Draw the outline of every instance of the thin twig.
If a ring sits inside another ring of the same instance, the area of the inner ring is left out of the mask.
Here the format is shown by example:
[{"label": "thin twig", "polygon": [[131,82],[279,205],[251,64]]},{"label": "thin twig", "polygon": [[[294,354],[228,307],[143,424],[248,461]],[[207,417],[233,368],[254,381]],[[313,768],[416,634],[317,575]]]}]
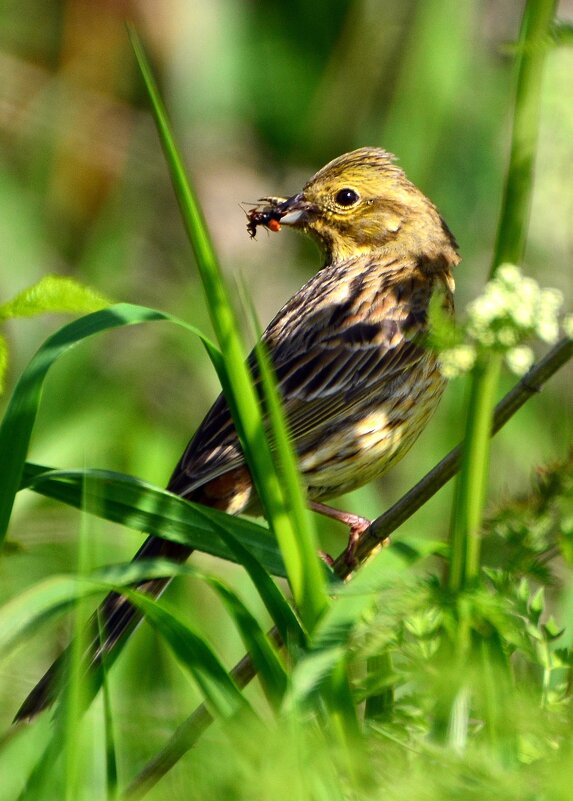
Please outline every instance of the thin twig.
[{"label": "thin twig", "polygon": [[[397,502],[382,515],[374,520],[359,542],[356,553],[357,564],[362,564],[390,535],[453,477],[459,469],[463,444],[459,444]],[[125,801],[134,801],[143,797],[177,762],[194,744],[214,719],[202,703],[175,731],[166,745],[143,769],[130,784],[123,797]],[[567,338],[562,340],[526,374],[496,406],[492,429],[492,436],[499,431],[530,397],[540,391],[545,382],[573,357],[573,340]],[[257,674],[251,658],[247,653],[232,669],[231,676],[239,687],[245,687]],[[334,569],[344,579],[357,568],[350,569],[343,554],[336,560]],[[281,641],[277,631],[273,628],[268,634],[278,645]]]},{"label": "thin twig", "polygon": [[[459,470],[462,448],[461,442],[445,456],[437,465],[381,516],[375,519],[368,530],[363,534],[356,551],[357,563],[362,563],[374,549],[445,485]],[[573,355],[573,340],[564,338],[536,364],[529,371],[504,397],[496,406],[493,419],[492,436],[496,434],[530,397],[540,391],[544,383],[562,367]],[[342,561],[340,556],[335,564],[335,569],[342,570]]]}]

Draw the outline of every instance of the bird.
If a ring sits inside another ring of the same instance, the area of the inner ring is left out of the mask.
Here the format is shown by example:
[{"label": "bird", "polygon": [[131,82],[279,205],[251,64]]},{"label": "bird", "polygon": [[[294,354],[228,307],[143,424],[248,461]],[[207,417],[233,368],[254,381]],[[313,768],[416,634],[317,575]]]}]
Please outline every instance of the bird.
[{"label": "bird", "polygon": [[[393,155],[380,147],[363,147],[335,158],[318,171],[295,196],[266,198],[248,214],[247,230],[255,237],[259,225],[277,232],[283,225],[314,238],[323,256],[322,266],[281,308],[262,335],[275,375],[309,508],[345,523],[350,530],[347,554],[350,561],[358,537],[370,524],[365,518],[330,507],[326,502],[381,477],[410,449],[438,404],[446,383],[440,370],[439,353],[428,344],[430,301],[435,295],[448,315],[454,314],[452,269],[460,262],[458,243],[434,204],[406,176]],[[261,513],[256,492],[224,394],[219,395],[184,451],[166,488],[183,498],[233,514]],[[82,664],[91,671],[133,631],[143,615],[122,596],[111,592],[96,612],[100,635],[91,642]],[[14,720],[31,719],[55,700],[64,670],[65,651],[29,694]],[[135,560],[162,557],[181,563],[187,559],[192,548],[150,535],[135,556]],[[137,588],[156,597],[162,592],[170,579],[160,578],[140,583]],[[259,375],[254,351],[247,360],[256,382]]]}]

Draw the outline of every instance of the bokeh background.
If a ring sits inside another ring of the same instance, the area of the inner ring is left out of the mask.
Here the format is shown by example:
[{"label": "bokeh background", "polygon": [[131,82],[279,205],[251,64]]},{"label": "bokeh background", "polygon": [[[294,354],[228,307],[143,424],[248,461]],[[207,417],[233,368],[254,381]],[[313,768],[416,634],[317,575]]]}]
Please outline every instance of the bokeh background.
[{"label": "bokeh background", "polygon": [[[125,19],[135,22],[152,59],[228,281],[237,298],[247,288],[263,324],[320,265],[316,248],[293,233],[247,235],[242,204],[270,194],[294,193],[315,170],[340,153],[365,144],[382,146],[395,153],[410,178],[437,204],[458,239],[463,259],[456,276],[459,312],[482,287],[490,265],[510,139],[513,48],[522,11],[522,2],[422,0],[135,0],[4,0],[0,15],[0,291],[2,301],[49,273],[73,276],[112,298],[164,309],[210,332],[204,301],[126,33]],[[50,377],[29,458],[59,467],[99,467],[125,471],[163,486],[187,441],[219,390],[201,343],[165,324],[151,324],[98,337],[64,358]],[[543,285],[561,288],[569,311],[573,306],[573,47],[553,48],[547,60],[541,130],[529,240],[524,268]],[[10,534],[11,548],[0,564],[0,595],[2,600],[41,578],[74,568],[79,530],[87,530],[97,564],[129,559],[141,537],[25,493],[19,500]],[[490,507],[512,494],[526,491],[534,468],[565,454],[571,445],[573,375],[570,367],[557,376],[494,441]],[[348,509],[377,516],[460,439],[465,384],[462,379],[452,382],[436,416],[409,456],[383,481],[342,500]],[[158,703],[156,727],[142,748],[142,759],[182,715],[171,687],[182,680],[169,658],[161,655],[151,633],[143,630],[117,670],[137,675],[139,689],[169,687]],[[66,637],[65,624],[41,634],[36,652],[19,653],[0,677],[1,717],[4,724]],[[8,392],[33,351],[64,319],[47,317],[13,322],[4,330],[10,345]],[[445,489],[402,528],[406,533],[446,536],[452,487]],[[177,584],[168,591],[173,601],[193,605],[208,631],[218,626],[219,606],[199,589]],[[126,731],[140,726],[134,690],[124,695]],[[324,527],[325,547],[335,554],[343,544],[343,532]],[[224,631],[222,649],[230,660],[241,653],[235,636]],[[573,20],[573,1],[561,1],[560,16]],[[233,577],[233,567],[209,564]]]}]

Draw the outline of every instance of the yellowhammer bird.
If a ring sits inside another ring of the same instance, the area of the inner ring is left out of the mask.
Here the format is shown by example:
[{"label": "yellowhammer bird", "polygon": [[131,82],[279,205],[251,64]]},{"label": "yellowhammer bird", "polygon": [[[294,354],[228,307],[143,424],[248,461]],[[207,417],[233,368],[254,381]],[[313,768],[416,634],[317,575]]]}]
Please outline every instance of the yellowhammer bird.
[{"label": "yellowhammer bird", "polygon": [[[369,522],[326,506],[323,502],[382,476],[410,448],[434,410],[445,386],[435,353],[424,347],[430,299],[435,289],[441,291],[445,308],[453,312],[453,281],[450,269],[459,263],[456,241],[434,205],[407,179],[390,154],[379,148],[362,148],[335,159],[313,176],[299,193],[287,199],[269,197],[267,206],[250,211],[248,229],[253,237],[260,224],[277,231],[283,224],[313,236],[324,253],[324,267],[285,304],[262,335],[275,369],[309,504],[316,510],[342,520],[350,526],[349,559],[357,536]],[[225,398],[219,396],[186,449],[169,482],[168,489],[184,498],[236,514],[257,510],[257,499]],[[141,616],[123,597],[112,594],[103,603],[99,617],[105,641],[86,654],[86,667],[98,663],[102,648],[108,651],[131,631]],[[31,717],[52,702],[62,660],[57,661],[22,705],[16,719]],[[188,558],[191,548],[150,536],[135,559],[163,556],[180,562]],[[168,580],[151,580],[140,588],[157,595]],[[250,366],[256,372],[255,360],[251,355]]]}]

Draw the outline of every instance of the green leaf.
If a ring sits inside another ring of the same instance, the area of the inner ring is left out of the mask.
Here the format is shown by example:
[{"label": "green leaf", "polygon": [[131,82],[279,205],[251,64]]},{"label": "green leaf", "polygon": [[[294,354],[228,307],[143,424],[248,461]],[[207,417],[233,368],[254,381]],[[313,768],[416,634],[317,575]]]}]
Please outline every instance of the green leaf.
[{"label": "green leaf", "polygon": [[110,329],[148,321],[166,320],[180,325],[200,337],[218,372],[221,368],[220,355],[214,345],[195,328],[169,314],[144,307],[125,304],[120,304],[95,312],[66,325],[46,340],[31,360],[20,378],[10,401],[0,428],[0,450],[3,462],[3,481],[0,487],[0,546],[4,540],[10,517],[15,495],[19,487],[32,431],[37,414],[45,378],[51,366],[68,350],[86,338]]},{"label": "green leaf", "polygon": [[[5,653],[9,651],[16,645],[32,635],[48,620],[55,615],[65,611],[87,591],[77,578],[70,576],[54,576],[34,585],[0,607],[0,653]],[[98,592],[92,585],[91,592]]]},{"label": "green leaf", "polygon": [[322,618],[314,631],[309,651],[294,668],[287,706],[302,704],[324,687],[340,662],[346,662],[349,640],[354,630],[381,591],[389,585],[399,575],[416,562],[436,551],[436,543],[414,540],[414,546],[412,541],[394,543],[391,547],[383,549],[362,567],[350,583],[341,586],[336,598]]},{"label": "green leaf", "polygon": [[213,650],[201,634],[175,612],[167,607],[164,602],[153,599],[135,590],[123,589],[125,596],[145,614],[146,619],[168,643],[180,663],[189,671],[200,690],[211,713],[216,717],[227,719],[242,710],[252,710],[246,699],[221,663]]},{"label": "green leaf", "polygon": [[548,641],[552,641],[560,638],[565,631],[565,628],[559,625],[553,616],[550,616],[546,623],[542,625],[542,630],[545,636]]},{"label": "green leaf", "polygon": [[[289,498],[283,490],[282,477],[277,473],[266,434],[260,405],[251,376],[244,359],[244,351],[232,305],[225,287],[212,243],[195,193],[186,173],[158,88],[141,42],[133,29],[129,28],[130,39],[147,92],[186,231],[195,254],[212,322],[224,361],[224,370],[220,374],[224,391],[257,492],[263,506],[265,516],[280,545],[293,541],[297,535],[296,525],[289,513]],[[303,569],[290,547],[283,555],[295,601],[307,628],[311,629],[324,610],[326,597],[321,576],[313,584],[305,579],[317,573],[315,568]]]},{"label": "green leaf", "polygon": [[284,643],[289,647],[293,645],[298,648],[306,647],[306,634],[299,620],[287,599],[273,580],[265,568],[264,562],[257,557],[255,549],[250,546],[244,547],[242,538],[240,539],[228,529],[222,527],[217,531],[220,537],[233,555],[235,560],[245,568],[258,593],[279,632]]},{"label": "green leaf", "polygon": [[238,629],[244,645],[251,657],[268,700],[274,708],[278,708],[287,688],[287,673],[279,657],[276,649],[271,643],[268,636],[258,622],[235,593],[221,581],[212,577],[207,577],[207,582],[220,597]]},{"label": "green leaf", "polygon": [[[136,593],[132,586],[146,579],[181,576],[187,576],[207,582],[232,609],[242,634],[257,640],[257,647],[273,664],[274,680],[278,682],[277,664],[274,656],[268,656],[269,652],[265,644],[261,645],[259,625],[232,590],[215,577],[205,573],[192,565],[177,564],[165,559],[153,559],[127,563],[98,569],[85,576],[53,576],[32,586],[0,607],[0,654],[6,655],[19,645],[32,637],[45,623],[69,610],[77,603],[92,596],[114,591],[120,593]],[[141,606],[140,597],[144,594],[137,592],[137,604]]]},{"label": "green leaf", "polygon": [[277,529],[277,536],[294,594],[308,629],[312,630],[330,603],[327,592],[324,567],[318,556],[318,542],[313,518],[307,507],[306,498],[301,485],[301,479],[297,461],[270,361],[263,345],[259,342],[256,351],[275,450],[276,458],[285,496],[289,506],[289,520],[293,524]]},{"label": "green leaf", "polygon": [[529,603],[530,616],[534,623],[537,624],[545,608],[545,598],[544,587],[540,587],[534,594]]},{"label": "green leaf", "polygon": [[4,336],[0,335],[0,395],[2,395],[4,391],[5,383],[5,379],[8,363],[8,348],[6,340]]},{"label": "green leaf", "polygon": [[[0,653],[4,655],[31,636],[50,618],[74,607],[78,601],[109,591],[122,592],[129,597],[130,602],[142,609],[147,619],[167,641],[177,657],[199,686],[213,715],[227,719],[242,710],[253,716],[250,706],[221,663],[209,644],[192,627],[163,605],[134,590],[125,588],[146,578],[182,575],[189,575],[221,586],[217,579],[206,575],[192,566],[176,565],[168,560],[156,559],[99,569],[84,577],[56,576],[35,585],[0,607]],[[67,705],[64,701],[56,711],[53,735],[35,767],[21,798],[38,798],[33,789],[44,785],[62,748],[67,722]],[[91,682],[84,701],[88,700],[105,678],[105,669]],[[280,679],[275,657],[274,680],[279,688]],[[108,778],[108,784],[115,781],[112,757],[111,774]],[[113,738],[108,736],[107,743],[109,749],[113,750]],[[229,602],[233,597],[233,592],[227,588],[226,595]],[[235,609],[240,608],[240,602],[236,599]],[[72,643],[66,653],[71,653]],[[269,675],[270,667],[265,672]]]},{"label": "green leaf", "polygon": [[[158,537],[185,544],[197,550],[227,559],[244,563],[244,559],[237,557],[237,547],[250,551],[271,574],[285,577],[285,569],[276,542],[267,529],[251,521],[229,515],[214,509],[190,502],[162,489],[127,475],[103,470],[75,470],[59,471],[26,462],[20,489],[29,488],[34,491],[80,509],[91,512],[97,516]],[[239,546],[230,548],[225,534],[229,530]]]},{"label": "green leaf", "polygon": [[96,311],[110,305],[110,301],[97,291],[88,287],[73,279],[56,275],[47,275],[35,284],[27,288],[17,295],[10,301],[0,306],[0,319],[6,319],[35,316],[45,313],[86,313]]}]

